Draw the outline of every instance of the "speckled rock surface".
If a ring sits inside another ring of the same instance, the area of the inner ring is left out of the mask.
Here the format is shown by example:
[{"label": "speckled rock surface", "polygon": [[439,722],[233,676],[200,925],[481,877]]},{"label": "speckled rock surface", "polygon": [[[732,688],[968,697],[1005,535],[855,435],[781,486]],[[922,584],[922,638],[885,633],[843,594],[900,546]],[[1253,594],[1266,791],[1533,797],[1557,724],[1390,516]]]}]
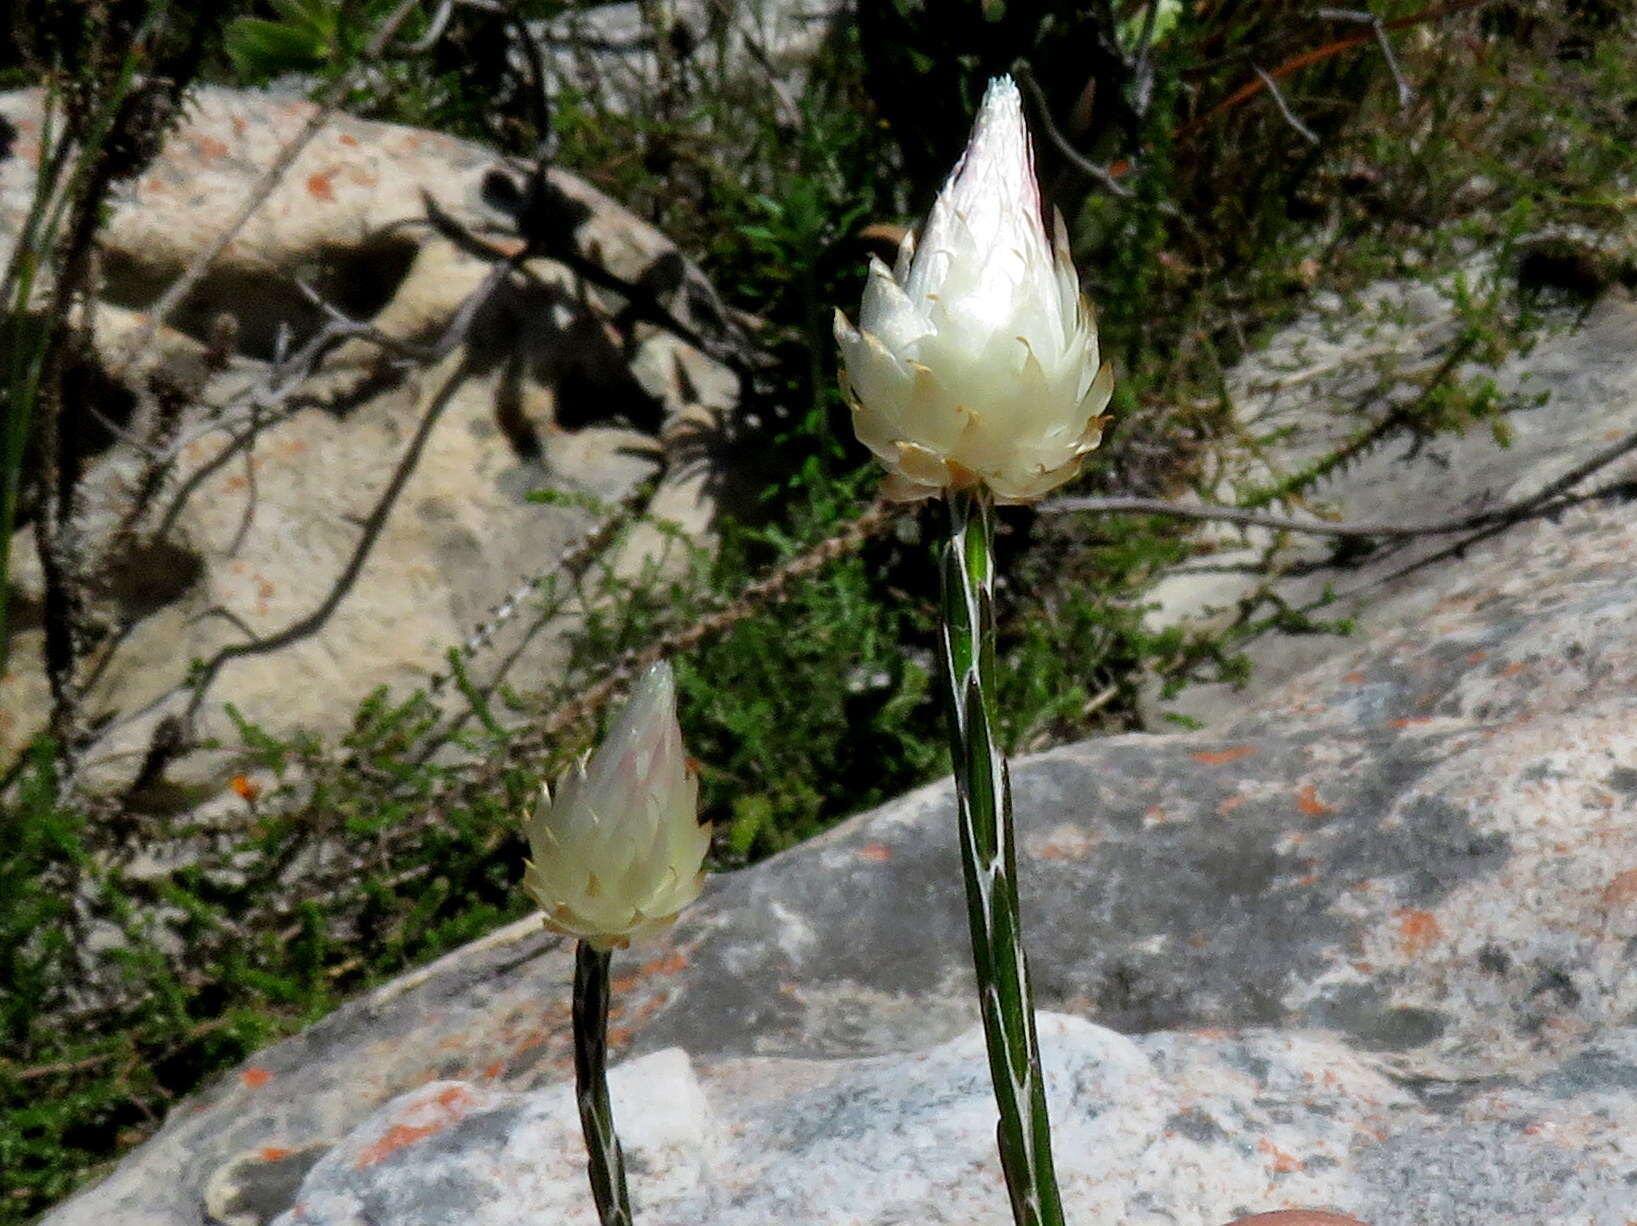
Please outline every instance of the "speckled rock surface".
[{"label": "speckled rock surface", "polygon": [[[1625,1225],[1637,1203],[1632,1118],[1637,1097],[1637,820],[1637,524],[1625,505],[1599,501],[1484,541],[1378,588],[1401,611],[1272,678],[1206,732],[1133,735],[1064,747],[1014,763],[1023,895],[1040,1005],[1075,1016],[1048,1036],[1079,1202],[1133,1222],[1209,1222],[1243,1210],[1304,1203],[1350,1210],[1381,1226]],[[652,1143],[670,1148],[637,1178],[659,1221],[1003,1221],[981,1104],[949,784],[920,789],[761,866],[716,880],[663,944],[617,957],[612,1043],[626,1059],[681,1048],[706,1104],[691,1134],[679,1124]],[[296,1205],[310,1187],[312,1221],[347,1221],[395,1181],[342,1168],[397,1123],[422,1129],[425,1097],[389,1106],[404,1093],[467,1095],[481,1119],[547,1119],[566,1076],[570,953],[525,920],[344,1008],[179,1108],[163,1130],[104,1181],[54,1213],[51,1223],[193,1224],[211,1188],[271,1186],[257,1222]],[[1530,450],[1513,449],[1517,483],[1550,481],[1569,452],[1628,426],[1637,378],[1631,307],[1611,302],[1584,332],[1544,342],[1530,361],[1559,384]],[[479,1126],[466,1147],[464,1196],[568,1196],[557,1184],[481,1184],[502,1160]],[[1493,471],[1474,463],[1445,469],[1449,498],[1480,497]],[[574,1181],[542,1121],[537,1163]],[[754,1151],[769,1173],[766,1191],[733,1182]],[[915,1207],[880,1200],[901,1178]],[[516,1200],[481,1201],[499,1222]]]},{"label": "speckled rock surface", "polygon": [[[520,184],[524,168],[441,134],[336,116],[322,129],[218,261],[151,354],[155,368],[198,366],[213,320],[225,312],[238,323],[233,352],[161,441],[179,451],[138,522],[125,516],[145,478],[141,452],[121,440],[94,458],[84,483],[82,521],[97,615],[108,630],[85,702],[84,723],[103,729],[86,754],[85,786],[120,791],[131,781],[162,721],[185,710],[191,665],[228,651],[190,727],[193,739],[239,744],[225,701],[277,737],[303,729],[332,737],[349,727],[359,699],[381,685],[405,694],[448,669],[446,655],[527,578],[547,575],[599,520],[583,507],[530,503],[528,494],[546,488],[614,503],[663,473],[646,510],[705,540],[712,513],[709,464],[670,465],[660,438],[685,421],[708,427],[735,405],[737,376],[668,331],[620,316],[623,301],[587,286],[555,261],[532,260],[479,310],[467,340],[440,361],[412,368],[362,339],[339,344],[316,375],[293,389],[268,373],[280,331],[296,349],[324,322],[301,283],[393,338],[427,344],[441,335],[493,268],[428,224],[431,208],[508,254],[522,246],[509,217],[489,204],[498,176]],[[116,366],[145,309],[217,234],[265,167],[312,115],[310,103],[276,96],[204,88],[155,164],[122,195],[104,233],[106,283],[97,326],[101,356]],[[659,232],[570,175],[551,175],[580,254],[623,279],[652,286],[675,317],[697,333],[722,332],[711,288]],[[13,540],[17,635],[0,718],[0,762],[40,727],[49,703],[41,662],[40,579],[30,531]],[[40,120],[37,93],[0,94],[0,115],[16,133],[0,163],[0,235],[11,235],[29,201]],[[235,767],[230,753],[185,754],[143,798],[185,809],[222,785]],[[580,614],[571,607],[520,652],[506,680],[525,692],[562,672],[561,630]],[[612,565],[623,573],[677,545],[650,528],[630,539]],[[518,618],[471,668],[480,685],[512,653],[531,618]],[[148,437],[155,421],[139,399],[126,427]],[[380,533],[365,550],[365,526],[379,517]],[[243,445],[254,415],[268,425]]]},{"label": "speckled rock surface", "polygon": [[[1496,370],[1463,367],[1473,378],[1493,378],[1510,442],[1502,447],[1484,426],[1418,441],[1399,432],[1329,475],[1293,514],[1402,526],[1454,519],[1527,499],[1631,432],[1637,387],[1631,356],[1637,340],[1637,303],[1620,289],[1599,300],[1578,327],[1563,330]],[[1585,572],[1576,562],[1581,543],[1631,518],[1617,510],[1515,524],[1474,554],[1482,572],[1465,566],[1459,551],[1486,536],[1477,532],[1376,542],[1368,556],[1338,564],[1333,540],[1291,535],[1274,551],[1271,533],[1217,524],[1200,530],[1220,543],[1217,551],[1176,569],[1151,592],[1156,626],[1193,619],[1225,625],[1263,584],[1271,555],[1277,577],[1254,615],[1265,617],[1276,607],[1309,611],[1320,621],[1352,620],[1373,654],[1377,635],[1467,633],[1454,605],[1477,589],[1476,573],[1503,575],[1517,567],[1551,590],[1538,599],[1573,602]],[[1423,283],[1380,284],[1356,302],[1321,301],[1229,376],[1235,415],[1246,436],[1278,440],[1275,445],[1235,455],[1223,468],[1221,494],[1278,481],[1359,432],[1359,404],[1374,421],[1420,390],[1412,381],[1383,379],[1383,370],[1425,371],[1442,361],[1458,322],[1449,296]],[[1262,702],[1314,665],[1332,661],[1351,671],[1349,646],[1325,635],[1266,635],[1248,645],[1252,676],[1246,686],[1194,685],[1172,700],[1152,702],[1152,726],[1163,713],[1191,716],[1221,730],[1248,711],[1263,715]],[[1537,684],[1551,684],[1559,702],[1571,700],[1586,671],[1580,666],[1538,669]],[[1579,493],[1630,478],[1634,469],[1630,455],[1575,487]],[[1469,277],[1492,275],[1482,263],[1473,263]]]},{"label": "speckled rock surface", "polygon": [[[1268,1206],[1329,1206],[1386,1226],[1419,1226],[1432,1221],[1623,1226],[1636,1174],[1637,1033],[1621,1030],[1600,1047],[1523,1084],[1450,1086],[1436,1103],[1418,1095],[1333,1039],[1265,1032],[1160,1034],[1129,1038],[1070,1016],[1044,1015],[1041,1025],[1061,1187],[1069,1220],[1151,1226],[1212,1226]],[[993,1109],[980,1034],[972,1031],[928,1050],[866,1060],[731,1059],[697,1069],[674,1047],[628,1062],[611,1079],[632,1175],[633,1207],[644,1222],[760,1226],[768,1222],[858,1224],[1004,1222],[1010,1215],[992,1160]],[[595,1225],[568,1087],[518,1094],[460,1082],[433,1082],[387,1105],[358,1126],[313,1167],[277,1226],[363,1226],[383,1222]]]}]

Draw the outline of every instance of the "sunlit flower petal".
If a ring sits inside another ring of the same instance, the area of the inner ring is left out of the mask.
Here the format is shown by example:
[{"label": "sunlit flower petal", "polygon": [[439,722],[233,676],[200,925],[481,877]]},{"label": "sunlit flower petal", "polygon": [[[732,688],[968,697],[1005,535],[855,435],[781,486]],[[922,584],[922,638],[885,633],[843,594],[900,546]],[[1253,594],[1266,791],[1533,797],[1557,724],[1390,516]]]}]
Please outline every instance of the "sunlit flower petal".
[{"label": "sunlit flower petal", "polygon": [[1001,501],[1033,501],[1077,474],[1084,455],[1097,446],[1113,383],[1111,368],[1100,364],[1095,319],[1081,294],[1059,213],[1043,211],[1018,89],[1003,76],[986,93],[967,149],[938,197],[919,236],[905,239],[894,270],[873,260],[856,327],[838,311],[834,327],[857,435],[889,471],[888,493],[908,500],[981,483]]}]

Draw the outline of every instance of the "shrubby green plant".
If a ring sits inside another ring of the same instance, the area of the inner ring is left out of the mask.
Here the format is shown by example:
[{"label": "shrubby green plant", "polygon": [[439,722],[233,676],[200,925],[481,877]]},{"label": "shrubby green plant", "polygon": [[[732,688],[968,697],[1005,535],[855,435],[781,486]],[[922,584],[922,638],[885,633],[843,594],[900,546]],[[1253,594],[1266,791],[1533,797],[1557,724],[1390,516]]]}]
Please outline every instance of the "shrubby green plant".
[{"label": "shrubby green plant", "polygon": [[241,16],[227,27],[225,48],[241,78],[252,84],[286,74],[336,71],[352,64],[363,51],[376,26],[391,10],[398,0],[368,0],[364,3],[335,3],[330,0],[268,0],[274,17]]}]

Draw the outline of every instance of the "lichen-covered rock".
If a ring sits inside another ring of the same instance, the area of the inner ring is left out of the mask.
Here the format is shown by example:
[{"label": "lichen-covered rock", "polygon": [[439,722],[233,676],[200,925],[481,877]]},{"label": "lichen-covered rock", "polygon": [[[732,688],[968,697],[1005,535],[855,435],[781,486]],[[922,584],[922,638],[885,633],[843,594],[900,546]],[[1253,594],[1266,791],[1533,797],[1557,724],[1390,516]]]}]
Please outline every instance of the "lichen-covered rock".
[{"label": "lichen-covered rock", "polygon": [[[528,577],[547,576],[599,519],[581,506],[531,503],[530,492],[547,488],[615,504],[664,472],[645,509],[705,542],[712,514],[709,464],[666,465],[661,437],[685,420],[708,426],[734,407],[738,376],[677,333],[631,316],[626,302],[551,259],[531,259],[481,305],[465,338],[439,361],[416,363],[360,338],[342,342],[300,387],[273,377],[272,359],[299,348],[326,320],[301,286],[398,341],[427,346],[444,334],[495,267],[447,237],[450,225],[509,255],[524,241],[505,207],[529,170],[448,136],[336,115],[319,131],[158,339],[119,385],[138,398],[126,428],[178,453],[134,520],[147,469],[142,449],[119,439],[89,464],[79,524],[94,614],[106,634],[88,664],[82,723],[101,730],[85,754],[81,786],[123,792],[165,721],[187,711],[201,664],[210,684],[187,722],[187,741],[221,740],[224,751],[187,753],[128,803],[188,808],[227,781],[239,738],[224,703],[273,736],[345,731],[361,698],[382,685],[404,696],[448,670],[447,655]],[[98,318],[99,355],[111,372],[123,370],[140,315],[220,232],[266,166],[314,113],[305,100],[203,88],[154,164],[120,196],[101,238],[106,282]],[[580,257],[624,282],[644,284],[687,333],[733,343],[708,282],[657,231],[573,176],[553,170],[546,183]],[[30,530],[12,542],[16,638],[0,726],[0,762],[41,727],[49,702],[41,661],[40,576]],[[0,235],[13,236],[30,200],[41,120],[38,92],[0,94],[0,114],[18,134],[0,163]],[[170,366],[197,364],[222,314],[234,319],[234,347],[170,428],[160,431],[139,393]],[[513,661],[507,682],[523,692],[562,675],[564,631],[580,614],[570,608]],[[623,575],[680,549],[652,527],[633,536],[609,563]],[[534,619],[518,617],[471,672],[485,685]]]},{"label": "lichen-covered rock", "polygon": [[[1383,1226],[1454,1222],[1507,1226],[1559,1222],[1624,1226],[1636,1174],[1637,1032],[1622,1030],[1526,1082],[1452,1084],[1422,1095],[1334,1038],[1253,1031],[1235,1035],[1198,1031],[1126,1037],[1076,1018],[1049,1014],[1039,1019],[1060,1182],[1069,1220],[1155,1226],[1215,1226],[1254,1209],[1330,1206]],[[887,1226],[908,1221],[955,1226],[1007,1220],[1007,1204],[993,1158],[994,1109],[981,1036],[975,1030],[921,1052],[823,1061],[738,1057],[694,1068],[677,1048],[653,1053],[616,1068],[610,1088],[630,1168],[634,1210],[654,1226],[703,1222],[747,1226],[776,1222]],[[432,1082],[389,1103],[357,1126],[313,1166],[276,1226],[361,1226],[390,1221],[452,1226],[470,1222],[595,1224],[571,1093],[566,1085],[519,1094],[459,1081]]]}]

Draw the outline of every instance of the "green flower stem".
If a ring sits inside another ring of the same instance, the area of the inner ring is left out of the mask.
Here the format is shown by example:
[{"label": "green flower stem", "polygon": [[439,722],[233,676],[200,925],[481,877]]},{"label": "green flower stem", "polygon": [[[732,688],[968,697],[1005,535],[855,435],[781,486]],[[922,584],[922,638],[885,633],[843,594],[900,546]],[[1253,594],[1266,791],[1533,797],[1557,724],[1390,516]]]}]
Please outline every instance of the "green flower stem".
[{"label": "green flower stem", "polygon": [[588,1154],[588,1175],[601,1226],[632,1226],[633,1218],[628,1195],[622,1152],[615,1130],[606,1079],[610,952],[595,950],[587,941],[577,944],[572,1010],[577,1103]]},{"label": "green flower stem", "polygon": [[993,507],[988,492],[950,494],[951,531],[942,556],[942,645],[950,713],[950,746],[957,792],[961,851],[974,962],[992,1078],[999,1111],[998,1146],[1017,1226],[1062,1226],[1063,1217],[1052,1157],[1050,1131],[1018,901],[1008,766],[995,740],[994,699]]}]

